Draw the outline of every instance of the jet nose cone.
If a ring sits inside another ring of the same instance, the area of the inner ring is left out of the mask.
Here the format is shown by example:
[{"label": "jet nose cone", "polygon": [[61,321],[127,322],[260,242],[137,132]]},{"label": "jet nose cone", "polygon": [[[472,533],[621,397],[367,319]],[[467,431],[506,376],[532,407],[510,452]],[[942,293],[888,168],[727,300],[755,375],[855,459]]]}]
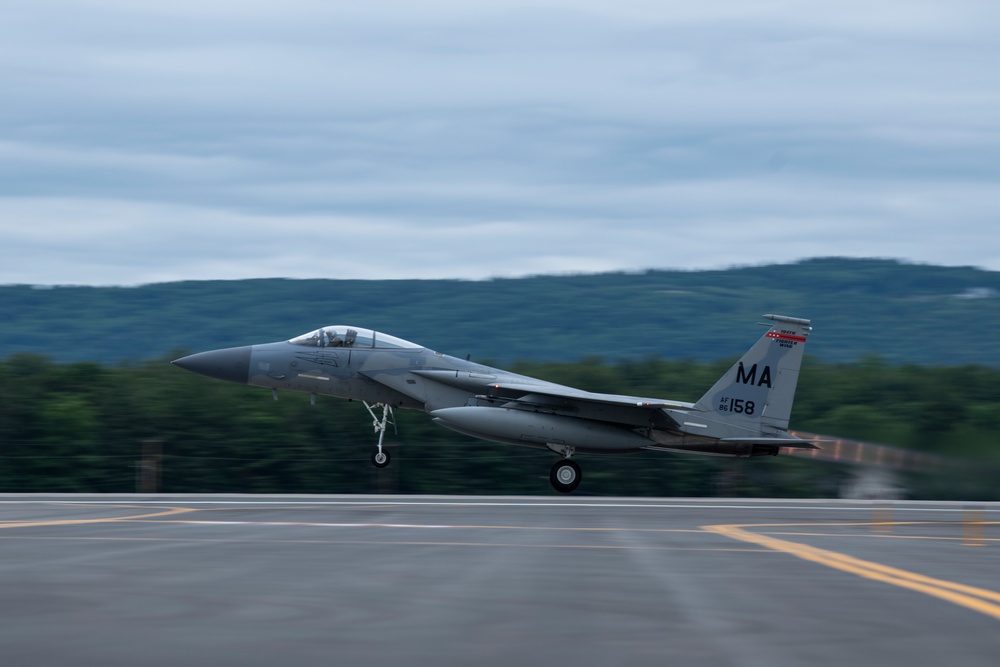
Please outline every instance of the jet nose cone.
[{"label": "jet nose cone", "polygon": [[252,346],[244,346],[217,350],[193,354],[173,361],[173,364],[190,371],[215,378],[244,384],[248,382],[249,369]]}]

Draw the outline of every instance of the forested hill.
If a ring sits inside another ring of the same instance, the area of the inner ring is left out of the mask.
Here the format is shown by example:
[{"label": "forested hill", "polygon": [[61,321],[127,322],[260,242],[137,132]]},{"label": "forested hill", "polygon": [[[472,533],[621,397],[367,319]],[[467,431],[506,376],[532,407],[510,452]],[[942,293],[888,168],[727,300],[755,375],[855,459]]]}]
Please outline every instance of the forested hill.
[{"label": "forested hill", "polygon": [[590,357],[614,360],[648,357],[686,358],[704,361],[735,357],[744,351],[761,331],[754,324],[764,312],[811,318],[815,329],[806,352],[828,362],[853,361],[872,354],[894,363],[928,365],[1000,364],[1000,273],[969,268],[906,264],[891,260],[824,258],[789,264],[707,271],[656,271],[469,281],[447,280],[378,281],[274,279],[164,283],[138,287],[64,287],[0,286],[0,359],[19,352],[38,352],[58,361],[112,362],[157,358],[169,354],[287,339],[326,324],[351,324],[385,331],[449,354],[505,364],[517,359],[567,361]]}]

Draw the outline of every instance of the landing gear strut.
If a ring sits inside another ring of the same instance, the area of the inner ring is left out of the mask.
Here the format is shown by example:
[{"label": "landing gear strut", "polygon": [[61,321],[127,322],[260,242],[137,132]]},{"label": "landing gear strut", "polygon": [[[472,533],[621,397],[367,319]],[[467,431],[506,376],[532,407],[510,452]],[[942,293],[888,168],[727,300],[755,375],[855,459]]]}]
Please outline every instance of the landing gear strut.
[{"label": "landing gear strut", "polygon": [[[395,428],[394,413],[390,405],[381,403],[371,404],[364,402],[365,407],[369,412],[373,419],[373,424],[375,432],[379,434],[377,445],[377,451],[372,454],[371,459],[373,465],[377,468],[382,469],[389,465],[391,458],[388,452],[383,450],[383,441],[388,424],[392,424]],[[377,416],[375,410],[380,407],[382,408],[382,413],[381,418]]]},{"label": "landing gear strut", "polygon": [[564,454],[565,458],[556,462],[552,467],[550,473],[550,481],[553,487],[558,491],[562,493],[569,493],[575,490],[579,485],[582,479],[582,473],[579,465],[569,458],[572,454],[572,450],[567,450]]}]

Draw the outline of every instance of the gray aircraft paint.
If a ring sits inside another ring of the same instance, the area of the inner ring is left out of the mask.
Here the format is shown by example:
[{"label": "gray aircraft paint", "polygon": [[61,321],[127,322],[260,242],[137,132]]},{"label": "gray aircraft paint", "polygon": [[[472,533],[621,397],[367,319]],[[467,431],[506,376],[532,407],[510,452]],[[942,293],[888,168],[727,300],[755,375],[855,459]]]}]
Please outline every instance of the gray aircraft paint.
[{"label": "gray aircraft paint", "polygon": [[696,410],[705,413],[706,430],[703,434],[721,438],[760,435],[778,436],[787,429],[806,339],[811,329],[807,320],[770,315],[765,315],[776,323],[695,405]]},{"label": "gray aircraft paint", "polygon": [[[808,320],[765,314],[773,325],[697,403],[589,392],[509,372],[439,353],[404,340],[359,327],[331,326],[286,341],[205,352],[178,359],[175,365],[213,377],[279,391],[292,391],[364,401],[375,416],[374,407],[384,407],[381,428],[376,414],[376,429],[383,433],[392,408],[415,409],[430,413],[437,424],[477,438],[553,450],[568,459],[575,452],[617,452],[647,449],[680,451],[727,456],[776,455],[782,447],[815,448],[814,444],[786,433],[805,344],[811,328]],[[579,466],[565,461],[554,464],[551,479],[559,491],[573,490],[579,482]],[[382,458],[381,435],[377,451]],[[388,465],[387,457],[375,465]]]}]

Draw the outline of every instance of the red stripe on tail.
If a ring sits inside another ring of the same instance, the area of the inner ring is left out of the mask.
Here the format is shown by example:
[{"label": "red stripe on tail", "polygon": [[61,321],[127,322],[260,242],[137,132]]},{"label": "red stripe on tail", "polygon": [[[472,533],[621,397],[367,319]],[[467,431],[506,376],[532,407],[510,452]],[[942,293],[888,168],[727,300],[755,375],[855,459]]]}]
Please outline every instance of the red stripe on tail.
[{"label": "red stripe on tail", "polygon": [[766,336],[773,339],[780,340],[784,340],[805,343],[807,339],[803,336],[800,336],[775,332],[767,332]]}]

